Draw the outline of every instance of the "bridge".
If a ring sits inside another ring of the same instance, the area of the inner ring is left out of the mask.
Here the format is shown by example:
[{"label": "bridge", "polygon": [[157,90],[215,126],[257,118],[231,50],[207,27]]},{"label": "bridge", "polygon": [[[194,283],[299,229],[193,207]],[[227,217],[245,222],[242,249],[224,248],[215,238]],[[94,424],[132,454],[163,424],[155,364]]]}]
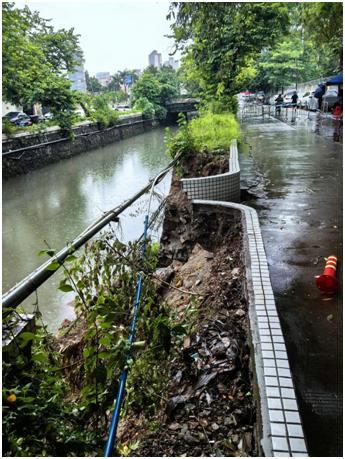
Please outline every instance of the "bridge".
[{"label": "bridge", "polygon": [[188,114],[186,113],[196,112],[198,109],[198,104],[200,103],[200,99],[196,98],[187,98],[185,99],[178,99],[172,100],[166,104],[167,112],[167,117],[169,121],[176,121],[177,117],[179,113],[183,113]]}]

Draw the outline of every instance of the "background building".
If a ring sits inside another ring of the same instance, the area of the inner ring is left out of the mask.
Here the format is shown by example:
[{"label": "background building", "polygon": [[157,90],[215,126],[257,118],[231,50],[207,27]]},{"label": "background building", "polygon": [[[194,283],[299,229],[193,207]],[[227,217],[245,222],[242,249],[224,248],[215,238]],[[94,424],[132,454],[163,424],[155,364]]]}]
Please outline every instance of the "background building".
[{"label": "background building", "polygon": [[110,74],[110,72],[97,72],[95,76],[96,78],[102,86],[107,86],[110,82],[112,78]]},{"label": "background building", "polygon": [[177,70],[179,67],[179,61],[174,59],[171,55],[168,60],[164,62],[163,66],[170,66],[175,70]]},{"label": "background building", "polygon": [[162,64],[162,55],[155,50],[151,52],[148,57],[149,59],[149,65],[151,65],[157,68],[160,68]]},{"label": "background building", "polygon": [[85,75],[85,71],[82,63],[81,65],[77,66],[75,72],[71,74],[68,74],[68,79],[72,82],[71,87],[71,89],[76,90],[83,92],[86,92],[87,90]]}]

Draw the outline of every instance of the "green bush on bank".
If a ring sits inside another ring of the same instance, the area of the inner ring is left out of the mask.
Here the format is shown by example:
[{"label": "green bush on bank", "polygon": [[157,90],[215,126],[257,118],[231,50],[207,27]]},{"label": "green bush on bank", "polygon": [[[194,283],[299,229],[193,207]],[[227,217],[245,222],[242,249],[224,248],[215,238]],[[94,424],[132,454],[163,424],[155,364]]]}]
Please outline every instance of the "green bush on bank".
[{"label": "green bush on bank", "polygon": [[13,124],[7,120],[3,120],[2,123],[2,133],[9,137],[9,138],[13,136],[19,131],[18,127]]},{"label": "green bush on bank", "polygon": [[92,119],[97,122],[100,128],[105,128],[114,125],[117,121],[119,117],[119,113],[109,107],[108,100],[104,95],[94,97],[93,102],[94,111],[92,113]]},{"label": "green bush on bank", "polygon": [[238,123],[234,115],[230,113],[215,114],[210,112],[205,112],[201,117],[193,119],[190,123],[189,126],[190,131],[196,150],[202,152],[213,152],[217,150],[224,150],[228,149],[232,140],[239,138],[240,132]]},{"label": "green bush on bank", "polygon": [[172,158],[181,152],[188,153],[198,153],[205,152],[214,153],[221,151],[228,150],[230,144],[233,139],[239,139],[240,135],[239,124],[232,113],[214,113],[207,111],[202,113],[200,117],[194,119],[188,123],[184,115],[180,114],[179,121],[179,131],[174,135],[167,129],[166,142],[168,153]]}]

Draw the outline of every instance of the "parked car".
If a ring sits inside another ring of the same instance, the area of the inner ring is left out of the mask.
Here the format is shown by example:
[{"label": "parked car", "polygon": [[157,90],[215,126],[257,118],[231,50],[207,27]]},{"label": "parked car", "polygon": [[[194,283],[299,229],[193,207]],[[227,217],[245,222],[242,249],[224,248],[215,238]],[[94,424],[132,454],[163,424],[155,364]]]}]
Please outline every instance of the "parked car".
[{"label": "parked car", "polygon": [[127,105],[118,105],[115,110],[120,111],[126,111],[130,109],[131,108]]},{"label": "parked car", "polygon": [[324,107],[324,109],[328,111],[332,108],[335,103],[340,101],[339,95],[337,89],[328,89],[322,98],[322,103]]},{"label": "parked car", "polygon": [[34,124],[38,123],[46,121],[45,120],[45,119],[43,115],[39,115],[35,114],[37,115],[29,115],[31,120]]},{"label": "parked car", "polygon": [[53,113],[49,112],[48,112],[43,115],[45,120],[52,120],[54,117]]},{"label": "parked car", "polygon": [[29,116],[23,112],[9,112],[1,118],[5,121],[6,120],[13,124],[20,126],[25,126],[33,124]]}]

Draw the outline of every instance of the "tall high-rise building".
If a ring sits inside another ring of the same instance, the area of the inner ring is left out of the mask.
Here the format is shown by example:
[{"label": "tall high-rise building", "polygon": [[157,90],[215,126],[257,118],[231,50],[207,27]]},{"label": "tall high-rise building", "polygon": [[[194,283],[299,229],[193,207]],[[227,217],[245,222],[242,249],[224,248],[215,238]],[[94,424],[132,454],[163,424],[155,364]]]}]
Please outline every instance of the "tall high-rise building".
[{"label": "tall high-rise building", "polygon": [[71,87],[71,89],[76,90],[83,92],[87,92],[87,88],[85,76],[84,63],[84,62],[81,56],[80,64],[76,67],[74,72],[67,75],[68,79],[72,82]]},{"label": "tall high-rise building", "polygon": [[179,67],[179,61],[174,59],[171,55],[168,60],[164,62],[163,66],[170,66],[175,70],[177,70]]},{"label": "tall high-rise building", "polygon": [[99,82],[102,86],[106,86],[110,83],[111,79],[111,77],[110,72],[99,72],[95,74],[95,76]]},{"label": "tall high-rise building", "polygon": [[148,59],[149,57],[149,65],[153,66],[157,68],[160,68],[162,64],[162,55],[155,50],[154,50],[149,54]]}]

